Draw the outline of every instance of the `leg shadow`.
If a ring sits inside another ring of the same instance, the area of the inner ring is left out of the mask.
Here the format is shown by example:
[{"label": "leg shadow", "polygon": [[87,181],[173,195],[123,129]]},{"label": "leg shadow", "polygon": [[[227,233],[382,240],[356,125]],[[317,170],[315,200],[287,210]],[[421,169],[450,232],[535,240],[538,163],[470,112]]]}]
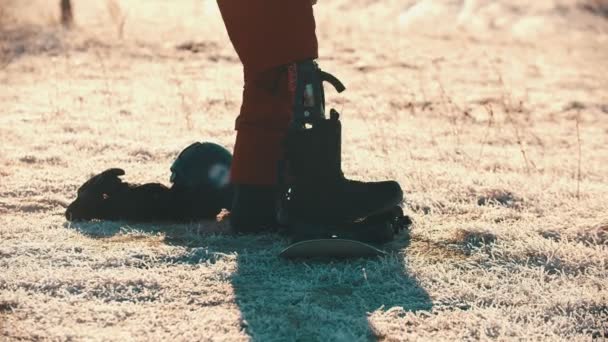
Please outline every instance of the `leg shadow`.
[{"label": "leg shadow", "polygon": [[[322,262],[292,261],[283,260],[277,257],[280,248],[274,248],[265,253],[247,254],[238,254],[238,270],[231,279],[244,321],[246,331],[254,341],[320,341],[333,340],[346,341],[377,340],[378,336],[368,321],[366,314],[380,308],[388,309],[398,306],[407,311],[429,310],[433,307],[429,296],[413,277],[409,276],[402,255],[395,251],[389,256],[378,259]],[[407,241],[401,241],[401,247],[392,246],[397,249],[407,248]]]},{"label": "leg shadow", "polygon": [[221,232],[223,223],[207,222],[199,225],[157,224],[132,224],[100,221],[73,223],[68,226],[92,238],[110,238],[117,236],[127,227],[128,232],[141,232],[147,234],[164,233],[164,243],[190,247],[182,256],[168,258],[165,262],[196,264],[209,261],[218,255],[236,253],[238,265],[230,279],[242,317],[243,328],[253,341],[362,341],[377,340],[379,336],[369,322],[367,314],[380,308],[387,310],[393,307],[400,307],[407,311],[429,310],[433,307],[429,295],[409,273],[401,252],[409,243],[408,237],[403,237],[389,247],[390,255],[383,258],[350,260],[314,261],[309,260],[291,261],[279,258],[278,254],[287,245],[287,241],[276,235],[239,236],[222,234],[208,234],[210,229]]}]

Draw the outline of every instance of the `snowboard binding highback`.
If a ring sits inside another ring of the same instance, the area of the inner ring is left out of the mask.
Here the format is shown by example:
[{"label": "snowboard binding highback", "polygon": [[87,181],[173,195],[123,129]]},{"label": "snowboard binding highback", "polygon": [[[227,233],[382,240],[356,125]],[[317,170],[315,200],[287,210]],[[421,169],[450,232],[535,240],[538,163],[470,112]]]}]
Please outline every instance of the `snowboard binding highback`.
[{"label": "snowboard binding highback", "polygon": [[285,161],[281,169],[283,190],[279,202],[279,221],[286,226],[289,236],[295,241],[333,239],[345,239],[368,243],[380,244],[392,241],[395,235],[409,226],[412,222],[404,215],[400,205],[403,199],[403,193],[399,184],[395,181],[369,182],[354,181],[345,178],[341,168],[341,125],[338,112],[332,108],[328,119],[325,114],[325,96],[323,86],[324,81],[331,83],[339,93],[346,89],[337,78],[321,70],[313,60],[296,63],[296,73],[293,117],[287,134]]}]

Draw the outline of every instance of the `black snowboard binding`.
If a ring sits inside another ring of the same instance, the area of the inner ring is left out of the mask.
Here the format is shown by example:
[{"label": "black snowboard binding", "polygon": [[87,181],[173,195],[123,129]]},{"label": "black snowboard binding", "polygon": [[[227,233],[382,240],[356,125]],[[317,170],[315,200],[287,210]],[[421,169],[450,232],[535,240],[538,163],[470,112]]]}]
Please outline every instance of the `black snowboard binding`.
[{"label": "black snowboard binding", "polygon": [[403,213],[400,204],[403,199],[403,193],[399,184],[393,181],[375,182],[363,182],[350,180],[344,177],[341,167],[341,125],[338,112],[332,108],[329,119],[325,117],[325,99],[322,82],[327,80],[340,92],[346,89],[336,78],[320,70],[314,61],[306,61],[296,64],[298,68],[293,119],[288,132],[286,142],[286,157],[283,174],[287,175],[283,181],[284,191],[279,207],[279,220],[287,226],[290,237],[298,241],[302,240],[336,238],[379,244],[391,241],[400,231],[407,228],[411,222]]},{"label": "black snowboard binding", "polygon": [[318,239],[342,239],[359,241],[376,245],[380,245],[392,241],[395,236],[408,229],[412,223],[411,219],[403,213],[401,207],[396,206],[391,209],[368,217],[359,221],[341,224],[301,223],[297,223],[292,227],[290,239],[295,242]]}]

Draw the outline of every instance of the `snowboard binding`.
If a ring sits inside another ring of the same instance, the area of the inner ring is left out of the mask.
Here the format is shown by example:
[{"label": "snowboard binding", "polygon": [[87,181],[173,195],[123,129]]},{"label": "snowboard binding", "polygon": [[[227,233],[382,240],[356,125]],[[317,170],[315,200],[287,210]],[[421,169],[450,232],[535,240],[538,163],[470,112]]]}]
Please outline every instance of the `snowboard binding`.
[{"label": "snowboard binding", "polygon": [[329,119],[325,114],[325,98],[323,82],[327,81],[335,87],[339,93],[346,89],[341,82],[332,75],[322,71],[313,60],[296,63],[296,73],[293,116],[287,135],[285,161],[281,168],[281,184],[283,188],[278,207],[279,222],[286,225],[289,237],[301,247],[303,241],[322,241],[326,243],[330,240],[377,244],[382,244],[392,241],[396,235],[409,227],[411,220],[404,215],[400,205],[403,200],[403,193],[399,184],[395,181],[367,182],[349,180],[344,175],[341,168],[341,124],[338,111],[331,109]]},{"label": "snowboard binding", "polygon": [[395,236],[408,229],[412,223],[411,219],[407,216],[405,216],[401,207],[396,206],[391,209],[381,213],[370,216],[359,221],[343,224],[322,224],[300,223],[294,223],[290,229],[292,242],[298,242],[306,240],[319,239],[342,239],[359,241],[379,245],[392,241]]},{"label": "snowboard binding", "polygon": [[396,235],[408,230],[412,223],[409,217],[404,215],[402,209],[396,205],[392,210],[369,217],[361,221],[342,225],[296,224],[291,227],[291,244],[280,252],[280,256],[289,259],[329,259],[368,258],[382,256],[388,254],[379,246],[393,240]]}]

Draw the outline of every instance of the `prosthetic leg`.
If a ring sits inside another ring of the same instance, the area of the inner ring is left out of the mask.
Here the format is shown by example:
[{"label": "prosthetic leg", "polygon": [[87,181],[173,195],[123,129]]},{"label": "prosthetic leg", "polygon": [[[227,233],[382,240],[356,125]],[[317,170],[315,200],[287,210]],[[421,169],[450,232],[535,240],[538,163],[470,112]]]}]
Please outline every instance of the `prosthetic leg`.
[{"label": "prosthetic leg", "polygon": [[[311,241],[311,246],[330,245],[319,240],[335,239],[380,244],[393,240],[395,234],[406,228],[411,222],[403,213],[399,205],[403,199],[403,191],[396,181],[372,182],[363,182],[350,180],[344,177],[341,167],[341,125],[338,112],[331,108],[329,119],[325,115],[325,98],[323,82],[330,82],[339,93],[345,89],[341,82],[331,75],[322,71],[314,61],[306,60],[295,64],[296,71],[293,118],[287,134],[285,162],[282,181],[283,189],[279,207],[279,221],[287,226],[289,236],[299,244],[293,246],[301,249],[302,245],[301,241]],[[292,256],[288,248],[282,255]]]}]

